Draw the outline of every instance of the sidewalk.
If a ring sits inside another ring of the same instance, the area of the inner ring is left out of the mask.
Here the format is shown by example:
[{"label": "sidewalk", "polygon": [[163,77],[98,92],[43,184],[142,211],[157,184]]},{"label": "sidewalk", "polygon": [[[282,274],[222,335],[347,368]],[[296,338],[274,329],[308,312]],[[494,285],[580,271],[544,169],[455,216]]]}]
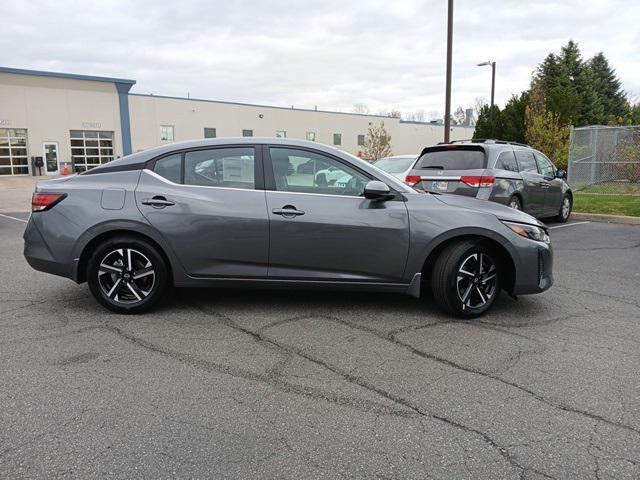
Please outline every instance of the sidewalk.
[{"label": "sidewalk", "polygon": [[36,182],[44,180],[48,180],[57,177],[53,176],[41,176],[37,177],[29,176],[0,176],[0,213],[19,212],[29,212],[31,208],[31,196],[35,188]]}]

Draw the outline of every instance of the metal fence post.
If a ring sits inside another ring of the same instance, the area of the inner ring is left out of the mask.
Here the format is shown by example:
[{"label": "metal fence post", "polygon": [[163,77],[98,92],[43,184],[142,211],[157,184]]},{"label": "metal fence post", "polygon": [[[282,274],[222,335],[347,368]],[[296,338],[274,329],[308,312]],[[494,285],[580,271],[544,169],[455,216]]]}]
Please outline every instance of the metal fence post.
[{"label": "metal fence post", "polygon": [[597,136],[598,130],[596,126],[596,128],[592,127],[590,130],[591,144],[591,161],[592,159],[591,165],[590,184],[595,184],[596,172],[597,147]]}]

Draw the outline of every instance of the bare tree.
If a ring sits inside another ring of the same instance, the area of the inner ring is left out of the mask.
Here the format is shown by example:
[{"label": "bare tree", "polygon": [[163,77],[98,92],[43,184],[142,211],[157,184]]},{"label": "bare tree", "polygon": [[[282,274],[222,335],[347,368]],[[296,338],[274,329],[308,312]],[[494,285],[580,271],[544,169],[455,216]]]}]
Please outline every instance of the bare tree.
[{"label": "bare tree", "polygon": [[364,103],[357,103],[353,105],[353,113],[362,114],[369,114],[370,110],[368,106]]},{"label": "bare tree", "polygon": [[389,112],[388,116],[392,118],[401,119],[401,112],[398,110],[393,109]]},{"label": "bare tree", "polygon": [[384,125],[383,121],[378,125],[371,125],[368,130],[365,140],[364,149],[364,155],[367,160],[372,161],[377,160],[381,158],[390,156],[392,152],[390,144],[391,139]]},{"label": "bare tree", "polygon": [[453,119],[456,125],[460,125],[464,124],[464,123],[466,116],[464,109],[460,106],[456,109],[456,110],[453,115]]},{"label": "bare tree", "polygon": [[488,105],[487,101],[485,97],[476,97],[474,101],[474,106],[475,118],[479,118],[482,108],[486,105]]},{"label": "bare tree", "polygon": [[420,122],[425,122],[426,120],[426,114],[424,110],[418,110],[416,111],[407,113],[405,117],[407,119],[405,120]]}]

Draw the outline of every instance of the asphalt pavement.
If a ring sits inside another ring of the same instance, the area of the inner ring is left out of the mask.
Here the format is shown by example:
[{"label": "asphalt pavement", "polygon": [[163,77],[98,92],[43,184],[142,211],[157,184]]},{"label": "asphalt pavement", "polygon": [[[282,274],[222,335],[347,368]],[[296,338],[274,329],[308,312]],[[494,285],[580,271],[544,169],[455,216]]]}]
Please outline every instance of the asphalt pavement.
[{"label": "asphalt pavement", "polygon": [[601,479],[640,478],[640,226],[587,223],[554,225],[551,233],[555,251],[555,286],[544,294],[513,299],[503,294],[490,314],[477,321],[459,321],[443,316],[431,304],[405,295],[254,290],[180,290],[158,310],[144,316],[120,316],[107,312],[91,298],[87,286],[31,270],[21,255],[25,213],[0,213],[0,406],[0,478],[268,478],[527,479],[560,478]]}]

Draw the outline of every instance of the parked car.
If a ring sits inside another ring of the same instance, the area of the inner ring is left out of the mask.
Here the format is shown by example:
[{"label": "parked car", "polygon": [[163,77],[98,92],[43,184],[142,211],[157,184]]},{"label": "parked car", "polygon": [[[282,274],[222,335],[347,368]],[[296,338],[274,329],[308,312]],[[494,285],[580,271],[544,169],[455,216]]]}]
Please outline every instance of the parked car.
[{"label": "parked car", "polygon": [[[488,311],[502,289],[513,295],[539,293],[552,286],[552,251],[546,227],[530,215],[499,204],[456,195],[434,195],[414,190],[392,176],[351,155],[317,143],[284,139],[241,138],[200,140],[165,145],[128,156],[74,176],[39,182],[32,200],[32,212],[24,234],[24,255],[32,268],[87,283],[93,296],[106,308],[119,313],[144,313],[165,297],[169,287],[263,287],[353,289],[399,292],[419,296],[431,290],[435,302],[446,312],[469,319]],[[317,185],[312,177],[290,172],[291,158],[323,161],[349,175],[343,184]]]},{"label": "parked car", "polygon": [[410,172],[419,155],[415,154],[413,155],[400,155],[382,158],[374,162],[373,165],[403,181]]},{"label": "parked car", "polygon": [[551,218],[560,222],[567,222],[572,209],[573,199],[572,191],[566,181],[566,171],[557,168],[544,154],[526,145],[496,140],[488,140],[483,142],[467,142],[443,144],[425,148],[413,168],[407,175],[405,181],[415,188],[438,193],[449,193],[493,201],[530,214],[538,218]]}]

